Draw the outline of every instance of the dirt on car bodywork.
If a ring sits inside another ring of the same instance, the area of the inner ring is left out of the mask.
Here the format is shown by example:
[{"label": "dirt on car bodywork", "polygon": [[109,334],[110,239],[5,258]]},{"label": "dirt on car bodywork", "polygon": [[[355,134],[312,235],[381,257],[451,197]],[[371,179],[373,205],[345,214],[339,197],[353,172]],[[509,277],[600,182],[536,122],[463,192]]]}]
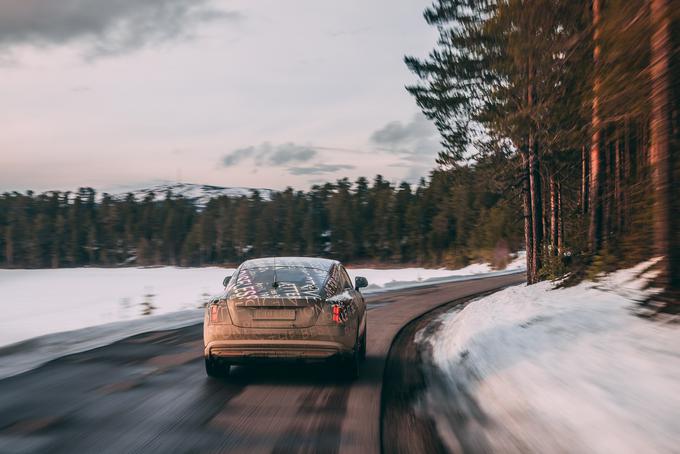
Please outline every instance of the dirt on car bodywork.
[{"label": "dirt on car bodywork", "polygon": [[219,359],[229,363],[240,363],[261,360],[281,359],[316,360],[355,354],[365,332],[365,302],[359,291],[355,288],[341,264],[335,260],[300,258],[253,259],[243,263],[236,271],[229,283],[223,296],[207,306],[204,324],[204,354],[207,360]]}]

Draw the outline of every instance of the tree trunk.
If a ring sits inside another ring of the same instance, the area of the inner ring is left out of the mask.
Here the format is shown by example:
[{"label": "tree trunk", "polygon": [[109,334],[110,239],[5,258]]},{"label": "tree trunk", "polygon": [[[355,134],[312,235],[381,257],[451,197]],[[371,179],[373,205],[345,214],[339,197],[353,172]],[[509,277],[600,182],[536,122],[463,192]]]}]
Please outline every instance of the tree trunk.
[{"label": "tree trunk", "polygon": [[602,197],[602,226],[601,239],[602,249],[606,249],[610,243],[610,239],[612,227],[612,218],[613,194],[612,163],[613,148],[612,144],[608,143],[609,136],[606,128],[602,138],[604,143],[604,147],[602,151],[602,157],[603,159],[601,163],[603,170],[601,177]]},{"label": "tree trunk", "polygon": [[558,254],[559,229],[558,226],[558,198],[557,183],[554,175],[552,172],[549,177],[550,207],[550,243],[551,247],[550,254],[554,256]]},{"label": "tree trunk", "polygon": [[[543,235],[543,224],[542,194],[538,148],[533,131],[534,126],[530,124],[530,130],[528,138],[529,188],[530,199],[532,228],[532,279],[530,284],[538,281],[538,272],[542,265],[541,263]],[[527,107],[529,112],[533,112],[534,96],[534,89],[533,80],[535,72],[531,56],[529,56],[527,67]]]},{"label": "tree trunk", "polygon": [[526,152],[521,152],[522,164],[523,183],[522,188],[524,223],[524,234],[526,254],[527,283],[533,283],[535,274],[533,267],[533,257],[532,218],[531,210],[530,187],[530,170],[528,157]]},{"label": "tree trunk", "polygon": [[650,149],[649,144],[650,140],[649,135],[649,126],[643,123],[641,127],[640,150],[641,150],[640,157],[639,169],[642,171],[647,168],[647,167],[650,162]]},{"label": "tree trunk", "polygon": [[550,245],[551,237],[551,205],[550,205],[552,201],[550,197],[549,176],[547,179],[542,173],[541,177],[541,181],[548,181],[548,184],[545,188],[548,193],[548,197],[543,197],[542,211],[543,215],[542,220],[542,237],[544,241],[548,244],[548,250]]},{"label": "tree trunk", "polygon": [[631,182],[631,130],[629,120],[626,118],[624,129],[624,139],[622,179],[623,184],[622,197],[622,228],[623,232],[627,232],[629,227],[630,217],[629,198],[629,194]]},{"label": "tree trunk", "polygon": [[619,234],[622,230],[623,218],[623,210],[622,212],[623,205],[622,201],[623,197],[622,192],[622,164],[620,131],[617,129],[615,142],[614,159],[614,199],[616,218],[614,224],[615,231]]},{"label": "tree trunk", "polygon": [[599,108],[600,76],[599,72],[601,47],[600,42],[600,0],[593,0],[592,8],[594,33],[593,38],[595,42],[593,56],[595,71],[593,94],[591,128],[590,161],[590,201],[589,205],[590,213],[588,238],[590,251],[593,255],[599,252],[602,236],[602,191],[601,124]]},{"label": "tree trunk", "polygon": [[562,199],[561,182],[557,182],[557,207],[558,227],[558,240],[557,245],[558,251],[558,255],[562,255],[564,252],[564,223],[563,218]]},{"label": "tree trunk", "polygon": [[582,215],[588,213],[588,190],[589,186],[588,163],[588,158],[587,149],[585,145],[581,148],[581,186],[580,203]]},{"label": "tree trunk", "polygon": [[654,28],[651,39],[651,108],[650,131],[651,141],[650,158],[652,187],[654,192],[653,215],[653,226],[654,250],[656,255],[662,257],[661,272],[658,278],[658,284],[667,290],[671,287],[673,278],[671,252],[671,185],[670,140],[671,131],[670,122],[670,83],[669,64],[671,44],[670,37],[670,15],[669,0],[651,0],[651,22]]},{"label": "tree trunk", "polygon": [[529,175],[531,207],[532,229],[532,247],[533,251],[532,264],[534,275],[533,283],[537,282],[537,275],[538,271],[541,267],[541,250],[543,238],[542,192],[541,191],[541,181],[539,167],[538,147],[534,140],[533,133],[529,135],[529,165],[530,171]]}]

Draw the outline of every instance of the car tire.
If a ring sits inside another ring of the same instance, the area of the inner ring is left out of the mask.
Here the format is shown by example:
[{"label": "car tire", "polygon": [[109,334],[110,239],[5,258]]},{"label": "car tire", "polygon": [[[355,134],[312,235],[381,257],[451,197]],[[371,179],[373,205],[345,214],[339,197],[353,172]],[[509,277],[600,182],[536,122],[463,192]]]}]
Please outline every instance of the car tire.
[{"label": "car tire", "polygon": [[359,354],[360,360],[363,361],[366,359],[366,352],[367,344],[366,346],[367,332],[367,328],[365,328],[363,333],[360,339]]},{"label": "car tire", "polygon": [[205,359],[205,367],[206,373],[209,377],[214,378],[220,378],[229,376],[230,365],[221,363],[213,358],[207,357]]},{"label": "car tire", "polygon": [[361,360],[360,356],[359,345],[355,345],[355,347],[350,355],[346,356],[340,363],[340,376],[344,379],[349,380],[353,380],[359,377],[359,367]]}]

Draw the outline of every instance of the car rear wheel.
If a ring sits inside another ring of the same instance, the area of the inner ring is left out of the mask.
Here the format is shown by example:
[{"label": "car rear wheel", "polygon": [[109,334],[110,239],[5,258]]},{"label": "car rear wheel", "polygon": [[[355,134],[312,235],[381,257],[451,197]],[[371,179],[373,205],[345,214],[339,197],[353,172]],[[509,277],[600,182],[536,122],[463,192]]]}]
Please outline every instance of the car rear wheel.
[{"label": "car rear wheel", "polygon": [[345,357],[344,359],[340,361],[340,375],[344,378],[350,380],[356,379],[359,375],[359,367],[361,362],[365,356],[365,330],[364,333],[361,337],[358,337],[351,354]]},{"label": "car rear wheel", "polygon": [[339,365],[340,371],[340,375],[343,379],[352,380],[358,378],[359,372],[360,354],[358,350],[358,344],[352,354],[347,356],[341,361]]},{"label": "car rear wheel", "polygon": [[366,359],[366,348],[367,328],[365,328],[364,332],[360,338],[359,353],[360,358],[362,361]]},{"label": "car rear wheel", "polygon": [[217,378],[226,377],[229,375],[230,365],[228,364],[222,363],[215,359],[206,356],[205,361],[205,366],[206,374],[210,377]]}]

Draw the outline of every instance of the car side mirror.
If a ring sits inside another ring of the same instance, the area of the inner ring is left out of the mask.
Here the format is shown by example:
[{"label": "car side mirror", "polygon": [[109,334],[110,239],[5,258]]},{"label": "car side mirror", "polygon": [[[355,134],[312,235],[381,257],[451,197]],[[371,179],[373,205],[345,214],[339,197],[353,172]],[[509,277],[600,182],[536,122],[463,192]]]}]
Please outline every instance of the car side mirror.
[{"label": "car side mirror", "polygon": [[358,290],[361,288],[367,287],[368,286],[368,282],[366,278],[364,277],[359,276],[355,277],[355,289]]},{"label": "car side mirror", "polygon": [[224,278],[223,282],[223,286],[226,287],[227,287],[229,282],[230,282],[231,276],[228,276]]}]

